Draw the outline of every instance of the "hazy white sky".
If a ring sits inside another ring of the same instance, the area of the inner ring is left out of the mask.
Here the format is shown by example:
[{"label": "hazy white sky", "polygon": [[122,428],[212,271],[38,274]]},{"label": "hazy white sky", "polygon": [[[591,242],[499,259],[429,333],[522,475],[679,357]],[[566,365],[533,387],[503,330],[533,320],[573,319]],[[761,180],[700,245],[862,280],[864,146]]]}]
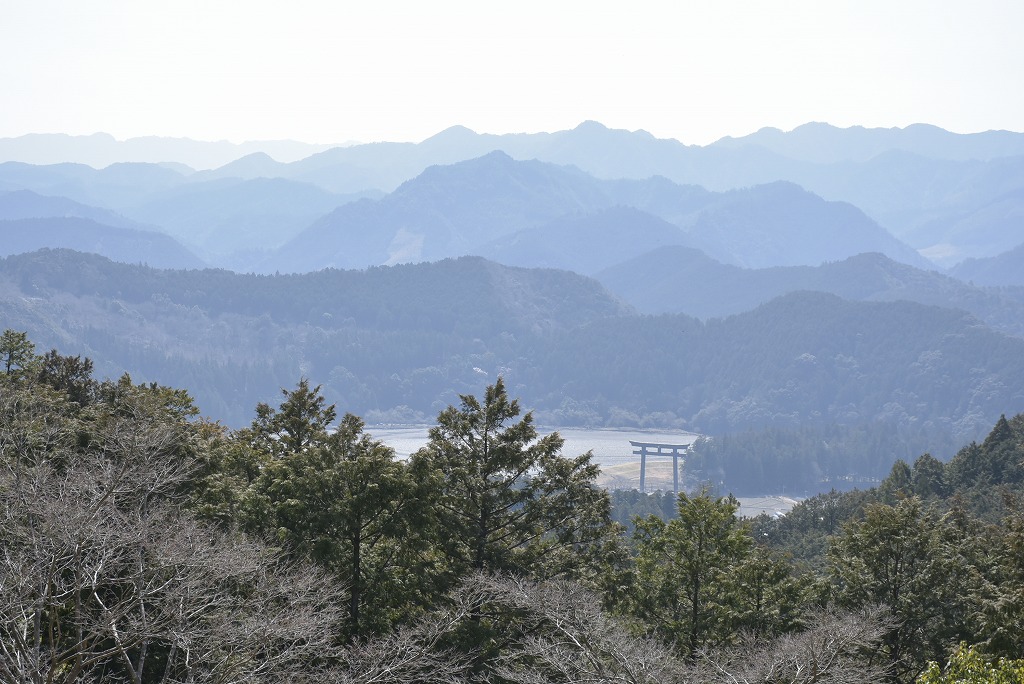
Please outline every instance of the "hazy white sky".
[{"label": "hazy white sky", "polygon": [[562,130],[586,120],[700,144],[772,125],[787,130],[809,121],[888,127],[926,121],[961,133],[998,128],[1024,131],[1024,2],[981,0],[831,0],[767,1],[691,0],[618,2],[393,0],[348,1],[270,0],[0,0],[0,137],[36,132],[109,133],[121,138],[152,134],[211,140],[295,139],[311,142],[420,140],[454,124],[494,133]]}]

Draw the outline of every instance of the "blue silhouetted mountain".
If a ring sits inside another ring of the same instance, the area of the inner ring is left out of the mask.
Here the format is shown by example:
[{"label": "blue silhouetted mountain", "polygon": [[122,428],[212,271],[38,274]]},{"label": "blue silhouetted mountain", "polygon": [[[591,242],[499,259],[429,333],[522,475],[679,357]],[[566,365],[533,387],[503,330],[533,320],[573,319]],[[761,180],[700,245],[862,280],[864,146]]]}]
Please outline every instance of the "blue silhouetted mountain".
[{"label": "blue silhouetted mountain", "polygon": [[892,151],[880,155],[864,163],[845,163],[808,170],[800,179],[802,186],[826,198],[848,201],[862,209],[897,237],[937,263],[948,266],[968,257],[991,256],[1010,248],[1024,239],[1019,223],[1006,225],[1002,217],[1023,212],[1021,200],[1024,189],[1024,156],[1002,157],[986,161],[954,161],[930,159],[906,152]]},{"label": "blue silhouetted mountain", "polygon": [[267,252],[278,247],[310,225],[314,220],[338,206],[360,198],[333,194],[310,184],[278,178],[258,178],[246,180],[226,178],[201,182],[189,182],[152,195],[143,203],[123,210],[130,217],[159,227],[182,242],[192,247],[210,263],[246,271]]},{"label": "blue silhouetted mountain", "polygon": [[67,163],[39,166],[17,162],[0,163],[0,192],[27,189],[42,195],[66,197],[84,204],[118,211],[125,207],[136,204],[149,195],[175,186],[185,182],[185,175],[161,164],[135,163],[117,163],[100,170],[81,164]]},{"label": "blue silhouetted mountain", "polygon": [[682,229],[658,217],[632,207],[616,206],[589,215],[560,218],[536,228],[521,231],[502,237],[482,246],[478,251],[480,255],[500,263],[514,266],[559,268],[583,274],[590,274],[661,246],[689,244],[689,237]]},{"label": "blue silhouetted mountain", "polygon": [[860,126],[840,128],[824,123],[807,123],[787,132],[769,126],[745,137],[725,137],[710,146],[737,150],[746,147],[761,147],[788,158],[822,164],[846,161],[866,161],[884,152],[898,150],[935,159],[960,160],[985,160],[1007,156],[1024,155],[1024,134],[1006,131],[990,131],[967,134],[956,134],[929,124],[915,124],[902,128],[867,128]]},{"label": "blue silhouetted mountain", "polygon": [[40,195],[30,190],[19,190],[0,194],[0,233],[3,237],[2,254],[13,254],[32,251],[42,248],[65,248],[102,255],[115,261],[130,263],[144,263],[161,268],[196,268],[204,265],[203,261],[177,241],[147,225],[132,220],[116,212],[83,204],[67,198]]},{"label": "blue silhouetted mountain", "polygon": [[[658,139],[645,132],[609,129],[595,122],[585,122],[574,129],[550,133],[506,135],[478,135],[458,126],[421,143],[383,143],[330,150],[289,166],[289,174],[338,192],[377,186],[387,190],[432,164],[455,162],[499,148],[514,158],[573,165],[599,178],[646,178],[659,174],[677,183],[694,184],[720,191],[788,180],[830,200],[851,202],[906,244],[947,265],[969,256],[992,256],[1006,246],[974,243],[969,230],[957,231],[955,225],[970,214],[981,212],[977,220],[988,221],[1001,210],[997,198],[1023,186],[1024,134],[1001,131],[962,135],[920,124],[901,129],[836,128],[825,124],[809,124],[785,133],[770,128],[740,139],[726,139],[705,147],[688,146],[673,140]],[[994,232],[999,225],[989,222]]]},{"label": "blue silhouetted mountain", "polygon": [[1024,243],[1016,247],[994,257],[974,259],[968,259],[958,264],[949,270],[950,275],[959,279],[971,282],[980,286],[1011,286],[1024,287]]},{"label": "blue silhouetted mountain", "polygon": [[34,251],[45,248],[64,248],[82,252],[96,254],[118,262],[147,264],[155,268],[171,268],[184,269],[199,268],[205,265],[200,259],[172,238],[162,233],[103,225],[90,219],[77,217],[48,217],[7,220],[0,220],[0,255],[4,256]]},{"label": "blue silhouetted mountain", "polygon": [[42,165],[69,162],[87,165],[99,169],[118,162],[171,163],[183,164],[194,169],[212,169],[253,153],[264,153],[286,162],[303,158],[331,146],[303,143],[289,140],[249,141],[238,144],[225,141],[199,141],[186,138],[147,136],[118,140],[106,133],[96,133],[89,135],[44,134],[30,134],[13,138],[0,138],[0,161],[15,161]]},{"label": "blue silhouetted mountain", "polygon": [[594,275],[604,286],[644,314],[682,313],[704,319],[719,318],[748,311],[779,296],[799,291],[827,292],[853,301],[887,301],[906,300],[928,305],[963,309],[972,313],[992,328],[1024,338],[1024,290],[1014,291],[980,288],[949,276],[899,263],[877,253],[867,253],[815,267],[803,266],[746,269],[720,263],[697,250],[680,247],[663,247],[600,272]]},{"label": "blue silhouetted mountain", "polygon": [[[919,243],[929,243],[921,251],[938,263],[949,264],[968,258],[981,258],[988,255],[997,256],[1024,242],[1024,186],[992,198],[982,197],[982,187],[994,188],[985,185],[990,179],[979,179],[980,185],[965,188],[955,211],[948,211],[931,220],[917,226],[908,234],[908,239],[913,239]],[[1016,159],[1022,162],[1020,171],[1024,172],[1024,157]]]},{"label": "blue silhouetted mountain", "polygon": [[251,179],[258,178],[275,178],[287,176],[287,165],[275,160],[264,152],[254,152],[215,169],[197,172],[190,177],[191,181],[225,178]]},{"label": "blue silhouetted mountain", "polygon": [[582,215],[612,205],[612,200],[596,180],[580,171],[538,162],[518,162],[497,151],[480,158],[447,166],[433,166],[377,202],[364,200],[339,207],[289,242],[263,266],[265,271],[302,272],[327,267],[360,268],[373,265],[426,261],[473,254],[483,245],[503,235],[539,226],[556,218],[573,214]]},{"label": "blue silhouetted mountain", "polygon": [[778,182],[752,188],[726,192],[699,214],[690,232],[706,252],[721,261],[751,268],[793,265],[813,265],[841,259],[864,252],[881,252],[901,262],[927,267],[929,262],[872,220],[856,207],[844,202],[830,202],[789,182]]},{"label": "blue silhouetted mountain", "polygon": [[75,217],[89,219],[108,226],[137,229],[145,229],[142,225],[110,210],[83,204],[67,198],[42,195],[30,190],[17,190],[0,194],[0,220],[9,220],[33,218],[64,217]]},{"label": "blue silhouetted mountain", "polygon": [[[613,130],[595,122],[585,122],[574,129],[549,133],[490,135],[455,126],[419,143],[378,143],[328,149],[295,162],[278,164],[267,156],[251,156],[211,172],[191,174],[185,169],[155,163],[97,170],[79,165],[60,164],[28,171],[0,163],[0,190],[30,189],[41,194],[65,196],[85,204],[121,211],[140,204],[182,182],[223,177],[274,176],[316,185],[331,193],[353,194],[375,188],[388,193],[433,165],[459,163],[500,149],[514,159],[570,165],[601,179],[631,178],[640,182],[658,174],[678,184],[698,185],[718,192],[787,180],[828,200],[852,203],[897,238],[945,268],[966,258],[993,256],[1021,243],[1012,216],[1019,211],[1019,192],[1024,189],[1024,134],[999,131],[960,136],[921,124],[900,129],[835,128],[826,124],[807,124],[787,133],[771,129],[702,147],[657,138],[644,131]],[[681,221],[635,203],[615,202],[635,206],[682,226]],[[415,251],[415,237],[402,251]],[[722,255],[710,241],[704,248]]]},{"label": "blue silhouetted mountain", "polygon": [[[922,265],[928,263],[855,208],[845,203],[827,202],[786,182],[716,194],[693,186],[680,186],[658,177],[643,181],[601,181],[576,169],[533,161],[517,161],[498,151],[468,162],[432,167],[378,202],[364,201],[344,205],[314,223],[263,264],[263,271],[303,272],[331,266],[349,268],[429,260],[473,254],[485,254],[529,266],[578,263],[589,270],[609,265],[607,258],[635,238],[637,248],[649,249],[660,244],[681,244],[699,247],[722,261],[753,266],[767,265],[816,264],[868,251],[881,251],[899,260]],[[588,217],[616,206],[631,207],[676,225],[678,233],[650,217],[638,222],[638,212],[605,213],[595,220]],[[574,252],[558,259],[559,249]],[[623,258],[641,253],[632,249]],[[538,250],[531,261],[531,246]]]}]

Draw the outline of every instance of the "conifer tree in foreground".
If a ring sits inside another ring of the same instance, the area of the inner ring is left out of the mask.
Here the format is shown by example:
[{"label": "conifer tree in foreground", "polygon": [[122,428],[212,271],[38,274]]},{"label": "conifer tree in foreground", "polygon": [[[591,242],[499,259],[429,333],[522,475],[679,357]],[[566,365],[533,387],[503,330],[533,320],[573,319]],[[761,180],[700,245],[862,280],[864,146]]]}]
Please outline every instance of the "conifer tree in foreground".
[{"label": "conifer tree in foreground", "polygon": [[455,573],[465,574],[469,571],[503,572],[538,578],[586,575],[591,557],[612,532],[609,495],[594,482],[599,471],[589,452],[573,458],[560,455],[564,440],[555,432],[540,438],[530,412],[521,417],[518,402],[508,397],[501,378],[486,389],[482,403],[474,396],[462,395],[460,407],[451,406],[439,415],[428,445],[414,455],[413,460],[435,474],[437,491],[435,507],[445,536],[440,541]]}]

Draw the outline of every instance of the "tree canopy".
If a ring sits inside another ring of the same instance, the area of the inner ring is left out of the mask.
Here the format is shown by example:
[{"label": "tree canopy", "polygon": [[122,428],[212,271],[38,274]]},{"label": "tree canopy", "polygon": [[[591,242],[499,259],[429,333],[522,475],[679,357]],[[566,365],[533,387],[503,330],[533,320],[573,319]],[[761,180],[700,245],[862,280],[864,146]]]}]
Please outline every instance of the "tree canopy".
[{"label": "tree canopy", "polygon": [[54,682],[473,682],[877,682],[1018,681],[1022,650],[1019,627],[1024,610],[1023,415],[1001,418],[986,439],[963,448],[946,463],[928,454],[896,463],[887,478],[869,490],[811,496],[782,518],[739,519],[736,499],[701,491],[676,497],[631,492],[614,497],[633,515],[631,537],[613,520],[610,495],[595,485],[597,470],[588,454],[564,455],[558,434],[542,435],[501,380],[441,411],[426,446],[405,461],[367,432],[362,419],[327,402],[319,386],[302,377],[277,406],[258,404],[251,425],[234,431],[201,418],[188,391],[130,379],[95,380],[90,359],[37,352],[25,334],[3,333],[0,404],[0,683]]}]

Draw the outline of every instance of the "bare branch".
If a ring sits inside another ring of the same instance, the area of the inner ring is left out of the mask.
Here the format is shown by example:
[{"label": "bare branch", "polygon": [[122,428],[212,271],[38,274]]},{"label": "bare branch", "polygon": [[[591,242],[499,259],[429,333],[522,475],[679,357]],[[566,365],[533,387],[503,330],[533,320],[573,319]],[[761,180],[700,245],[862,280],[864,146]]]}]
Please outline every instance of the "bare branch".
[{"label": "bare branch", "polygon": [[784,635],[767,643],[750,637],[726,651],[702,652],[699,659],[699,681],[727,684],[748,684],[784,682],[788,684],[867,684],[885,680],[886,668],[869,663],[864,651],[876,646],[892,625],[886,608],[875,606],[853,613],[822,611],[810,617],[807,630],[797,633]]}]

